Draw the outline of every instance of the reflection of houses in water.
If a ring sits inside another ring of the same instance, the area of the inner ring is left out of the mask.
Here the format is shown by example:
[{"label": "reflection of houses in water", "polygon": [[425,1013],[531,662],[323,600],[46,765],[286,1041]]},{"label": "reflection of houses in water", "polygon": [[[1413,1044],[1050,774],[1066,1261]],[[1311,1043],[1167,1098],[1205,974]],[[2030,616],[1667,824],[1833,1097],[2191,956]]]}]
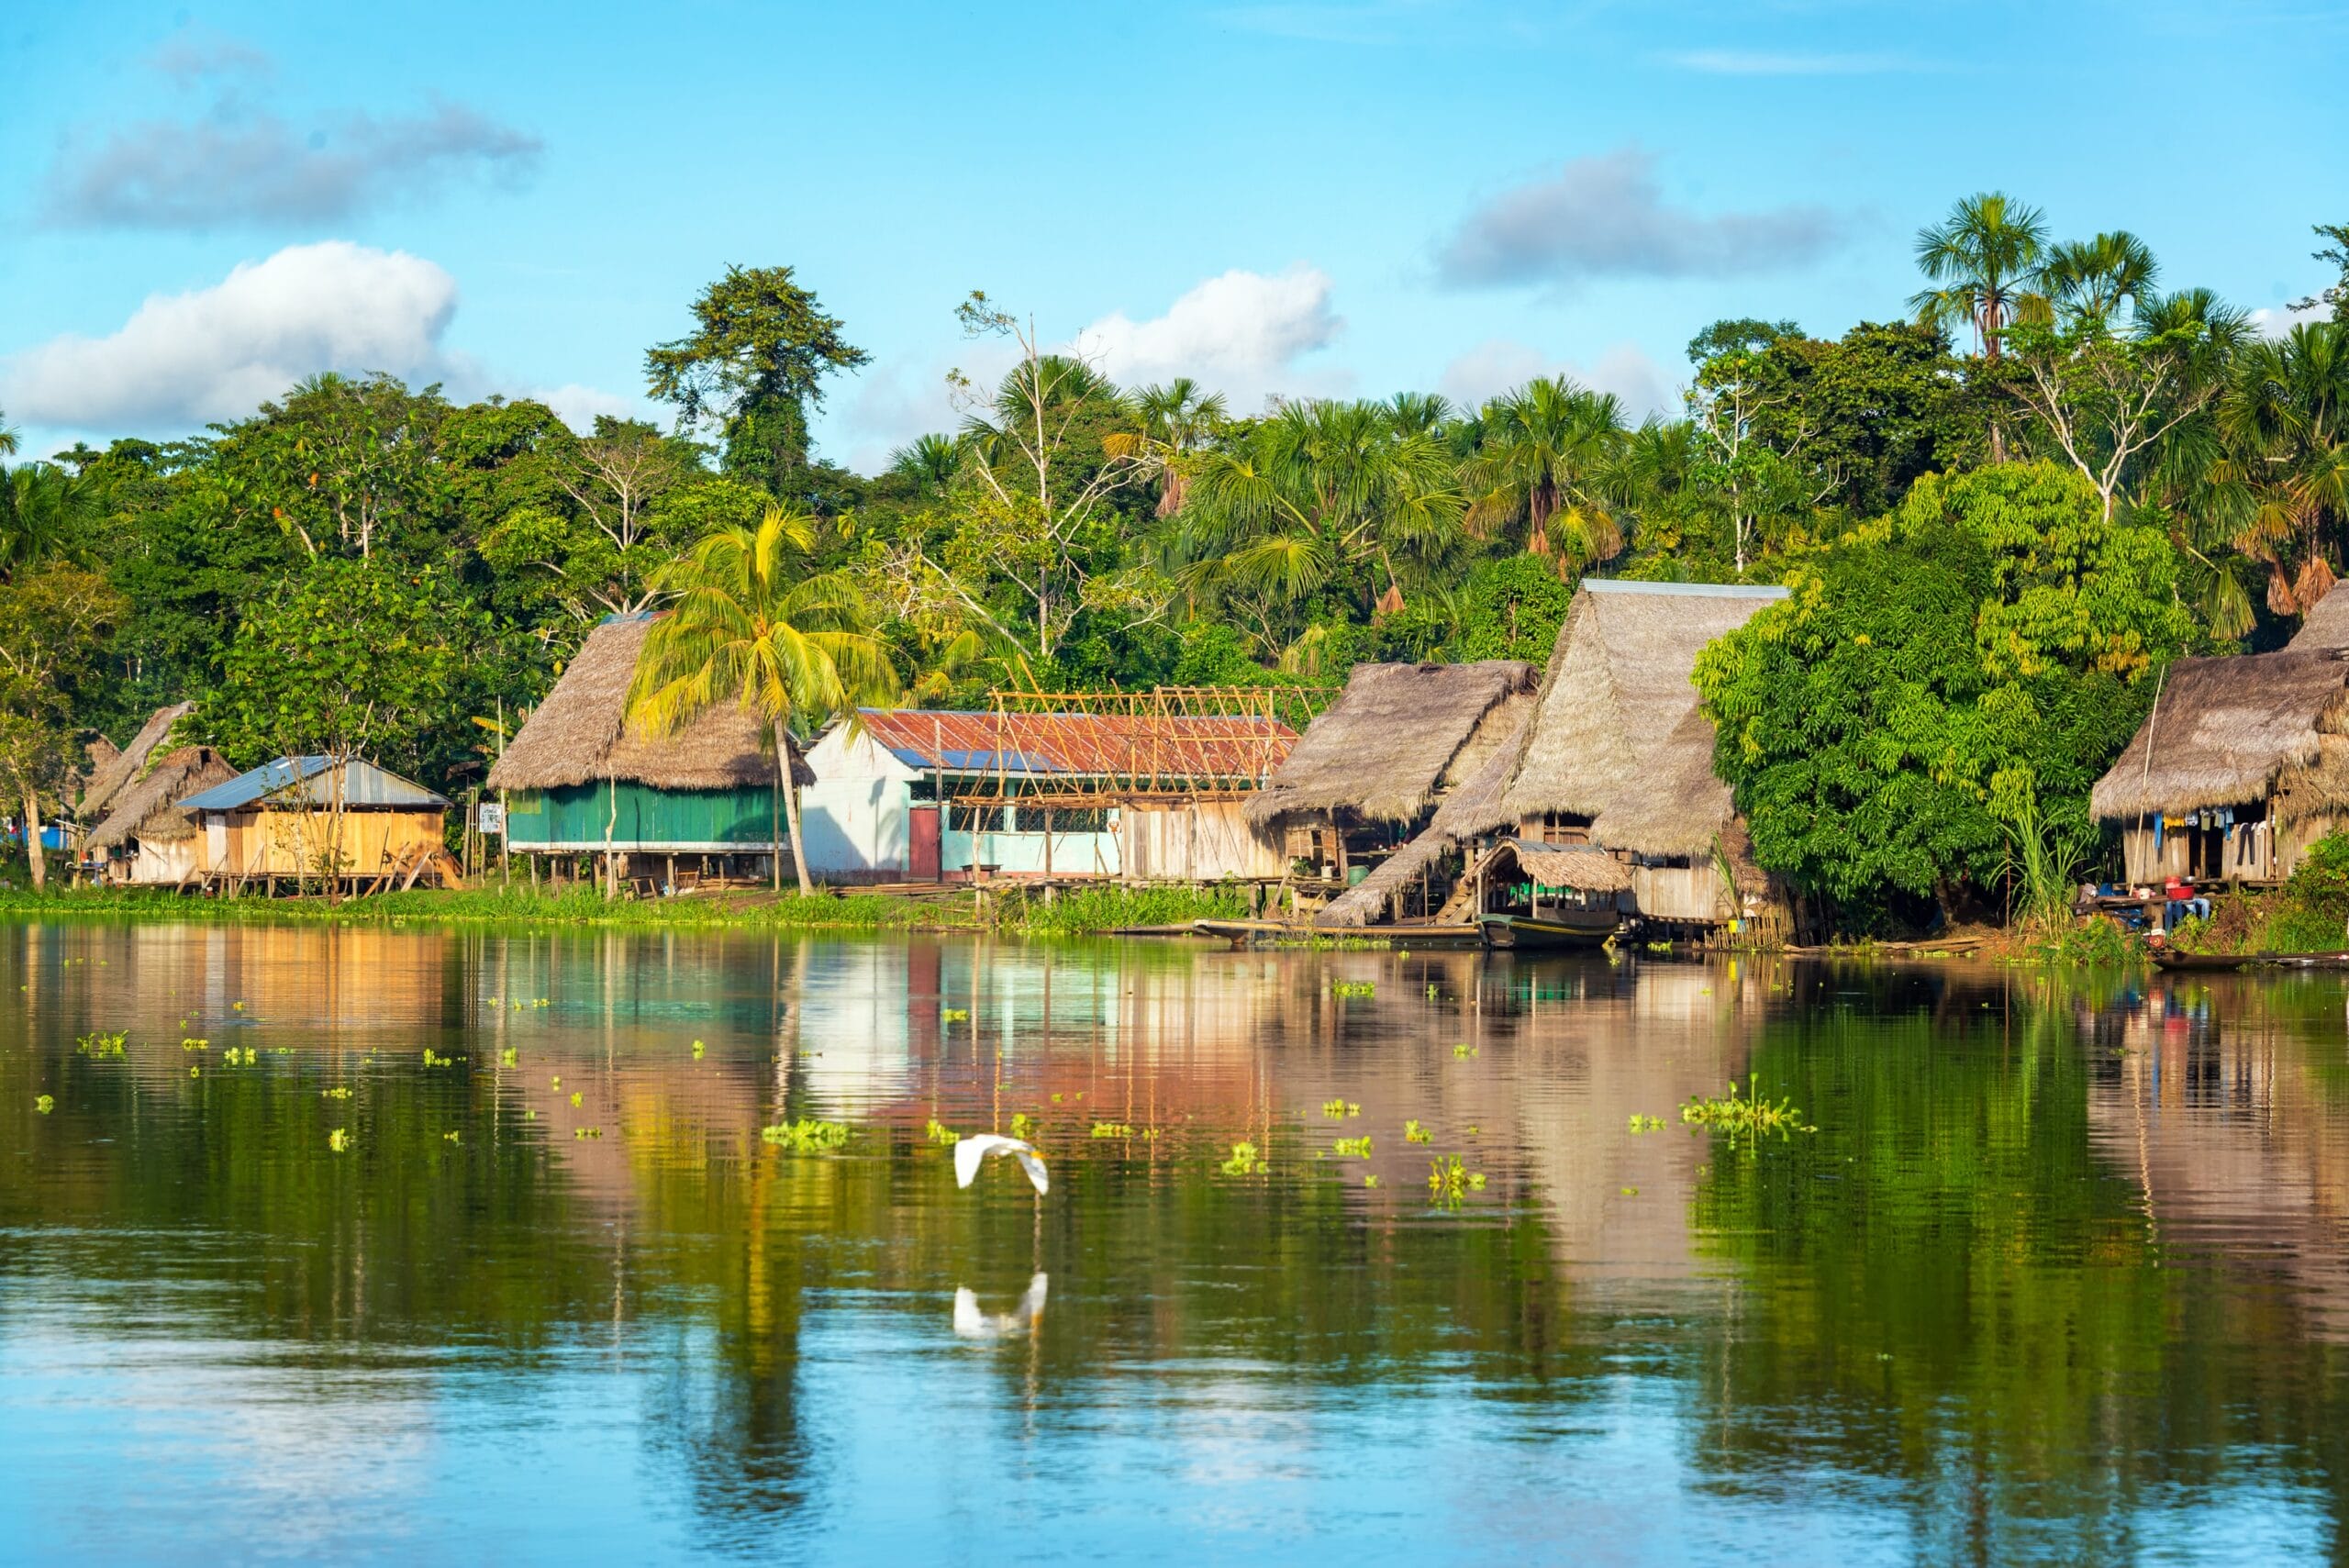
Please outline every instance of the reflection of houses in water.
[{"label": "reflection of houses in water", "polygon": [[2328,1338],[2349,1338],[2349,1135],[2339,1081],[2344,1000],[2336,981],[2241,980],[2209,984],[2160,982],[2097,1017],[2089,1035],[2093,1077],[2088,1113],[2091,1145],[2103,1160],[2139,1186],[2152,1239],[2169,1249],[2212,1254],[2230,1268],[2273,1269],[2290,1276],[2307,1306],[2313,1330]]}]

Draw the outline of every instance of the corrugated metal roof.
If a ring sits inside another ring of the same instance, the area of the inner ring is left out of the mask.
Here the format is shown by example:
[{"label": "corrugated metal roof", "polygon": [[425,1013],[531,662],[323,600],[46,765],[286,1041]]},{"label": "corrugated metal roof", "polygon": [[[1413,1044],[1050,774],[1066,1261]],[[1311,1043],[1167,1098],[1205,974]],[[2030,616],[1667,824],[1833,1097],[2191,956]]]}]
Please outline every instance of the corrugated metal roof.
[{"label": "corrugated metal roof", "polygon": [[1051,773],[1119,777],[1251,779],[1265,776],[1286,758],[1297,735],[1279,721],[1252,716],[1145,715],[1140,716],[1070,713],[1019,714],[917,709],[864,711],[860,714],[867,734],[910,767],[955,773]]},{"label": "corrugated metal roof", "polygon": [[[240,809],[266,801],[275,805],[329,805],[337,790],[327,778],[330,760],[319,754],[279,759],[178,802],[181,809],[222,811]],[[365,762],[355,761],[344,765],[340,794],[346,806],[416,809],[445,808],[450,803],[442,796]]]}]

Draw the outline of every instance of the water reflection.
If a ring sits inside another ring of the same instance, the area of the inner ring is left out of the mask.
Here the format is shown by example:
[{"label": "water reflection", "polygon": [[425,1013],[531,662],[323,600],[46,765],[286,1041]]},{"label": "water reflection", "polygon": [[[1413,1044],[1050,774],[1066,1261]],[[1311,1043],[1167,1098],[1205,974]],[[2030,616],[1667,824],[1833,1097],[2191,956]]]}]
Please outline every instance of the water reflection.
[{"label": "water reflection", "polygon": [[[0,1506],[29,1555],[499,1556],[925,1551],[1008,1540],[1030,1560],[1308,1548],[1375,1559],[2116,1561],[2332,1552],[2342,1516],[2349,991],[2336,979],[2070,984],[1999,972],[1487,959],[1475,953],[1238,953],[1171,946],[805,941],[704,934],[0,926],[0,977],[25,1003],[0,1029]],[[1756,1148],[1683,1128],[1678,1105],[1736,1080],[1796,1101],[1819,1131]],[[1030,1135],[1054,1162],[1048,1198],[1014,1178],[958,1190],[930,1125]],[[793,1154],[760,1129],[806,1117],[860,1129],[841,1154]],[[55,1507],[92,1474],[143,1478],[106,1511]],[[1482,1187],[1431,1195],[1430,1163],[1457,1156]],[[75,1046],[94,1030],[126,1032],[121,1057]],[[1225,1169],[1241,1141],[1267,1169]]]}]

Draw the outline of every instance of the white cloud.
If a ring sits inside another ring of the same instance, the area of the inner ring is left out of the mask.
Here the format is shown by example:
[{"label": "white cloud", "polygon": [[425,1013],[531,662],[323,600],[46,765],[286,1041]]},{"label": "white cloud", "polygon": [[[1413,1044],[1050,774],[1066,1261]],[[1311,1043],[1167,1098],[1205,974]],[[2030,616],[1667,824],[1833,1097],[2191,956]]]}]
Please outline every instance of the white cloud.
[{"label": "white cloud", "polygon": [[1708,74],[1765,76],[1798,76],[1869,74],[1915,70],[1914,62],[1899,55],[1865,53],[1815,53],[1725,50],[1705,50],[1665,56],[1669,63]]},{"label": "white cloud", "polygon": [[1654,176],[1655,157],[1635,146],[1571,160],[1555,174],[1503,191],[1465,217],[1438,253],[1439,274],[1447,284],[1462,287],[1571,283],[1601,276],[1675,277],[1738,275],[1807,261],[1823,253],[1842,238],[1842,222],[1822,206],[1796,205],[1749,213],[1701,214],[1668,204]]},{"label": "white cloud", "polygon": [[518,395],[547,405],[574,431],[584,434],[592,432],[596,417],[607,415],[620,419],[651,417],[642,401],[575,383],[551,388],[532,388]]},{"label": "white cloud", "polygon": [[2304,306],[2292,305],[2254,308],[2248,313],[2248,322],[2259,336],[2271,339],[2279,339],[2288,335],[2293,327],[2306,323],[2330,319],[2331,306],[2320,301],[2312,301]]},{"label": "white cloud", "polygon": [[1475,346],[1452,361],[1441,376],[1438,388],[1459,406],[1473,407],[1493,396],[1540,377],[1563,376],[1598,391],[1614,394],[1622,403],[1627,420],[1635,423],[1652,414],[1669,415],[1677,409],[1677,390],[1664,370],[1637,345],[1626,340],[1609,347],[1587,368],[1566,359],[1546,355],[1531,346],[1497,337]]},{"label": "white cloud", "polygon": [[459,298],[455,280],[440,266],[410,254],[329,241],[284,249],[262,261],[240,263],[218,284],[177,295],[150,296],[118,330],[99,339],[67,334],[10,357],[0,369],[0,404],[15,417],[47,426],[107,429],[177,429],[246,415],[303,377],[326,370],[380,371],[430,380],[454,364],[440,345]]},{"label": "white cloud", "polygon": [[1130,387],[1186,374],[1225,394],[1236,409],[1249,407],[1270,393],[1303,391],[1296,383],[1297,361],[1335,342],[1345,324],[1330,306],[1331,280],[1320,270],[1300,264],[1272,275],[1235,269],[1199,284],[1176,299],[1163,315],[1136,323],[1120,311],[1100,318],[1078,334],[1076,344],[1113,379]]}]

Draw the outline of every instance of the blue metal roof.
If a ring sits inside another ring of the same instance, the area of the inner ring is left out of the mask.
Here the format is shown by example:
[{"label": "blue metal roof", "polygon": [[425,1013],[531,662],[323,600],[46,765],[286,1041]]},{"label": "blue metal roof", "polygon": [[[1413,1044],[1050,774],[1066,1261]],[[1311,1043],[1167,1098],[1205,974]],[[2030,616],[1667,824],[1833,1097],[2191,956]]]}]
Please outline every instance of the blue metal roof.
[{"label": "blue metal roof", "polygon": [[[281,758],[178,802],[181,809],[223,811],[241,809],[268,800],[280,804],[329,805],[336,790],[324,780],[330,761],[320,754],[293,758]],[[345,765],[341,791],[344,803],[348,806],[432,809],[449,806],[448,799],[362,760]]]}]

